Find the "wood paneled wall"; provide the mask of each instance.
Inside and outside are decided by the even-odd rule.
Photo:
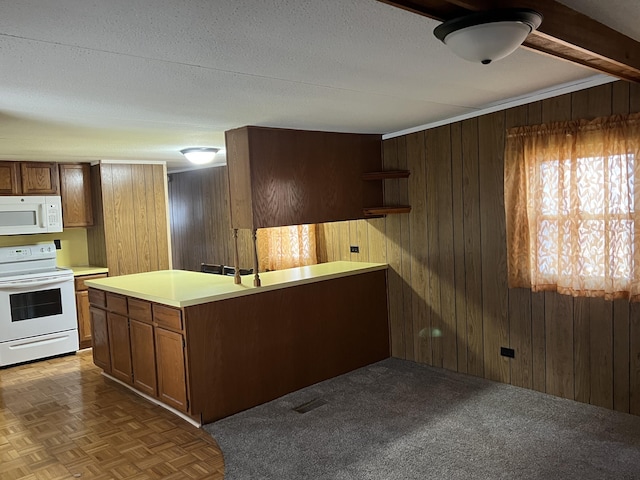
[[[157,164],[118,164],[102,163],[91,167],[92,185],[92,197],[94,208],[94,227],[88,229],[87,238],[90,263],[96,265],[107,265],[111,276],[166,269],[170,268],[167,217],[165,166]]]
[[[173,266],[177,269],[199,271],[201,263],[223,264],[233,266],[233,242],[230,218],[227,167],[223,166],[178,173],[169,175],[169,197]],[[238,230],[240,268],[252,268],[253,260],[251,234],[250,230]]]
[[[640,415],[640,305],[623,301],[607,302],[601,299],[574,298],[553,293],[533,293],[527,289],[508,289],[503,184],[503,156],[505,131],[508,127],[640,111],[640,85],[621,81],[384,141],[384,168],[407,168],[412,172],[408,180],[385,180],[385,202],[412,204],[412,213],[365,221],[339,222],[318,226],[320,259],[328,261],[342,259],[389,262],[389,309],[393,355],[620,411]],[[514,348],[516,358],[510,359],[500,355],[500,347]],[[349,254],[349,245],[359,245],[361,254]]]

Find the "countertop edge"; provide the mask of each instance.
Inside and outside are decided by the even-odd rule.
[[[309,284],[339,278],[372,272],[382,270],[386,270],[389,266],[385,265],[367,267],[356,270],[351,270],[347,272],[338,272],[311,278],[307,278],[289,281],[289,282],[263,286],[259,287],[253,287],[253,275],[248,275],[243,277],[243,283],[246,278],[250,283],[250,288],[246,290],[238,292],[230,292],[200,299],[189,301],[179,302],[181,308],[198,305],[206,303],[245,296],[258,293],[276,290]],[[202,301],[205,298],[213,298],[210,300]]]
[[[244,289],[229,292],[225,292],[182,301],[173,299],[160,297],[140,292],[136,292],[125,288],[103,284],[101,280],[88,280],[84,282],[88,287],[95,288],[108,292],[132,297],[178,308],[184,308],[212,302],[241,297],[258,293],[272,291],[280,289],[309,284],[334,279],[388,269],[388,264],[381,263],[371,264],[373,262],[367,262],[367,266],[355,269],[351,269],[341,272],[335,272],[306,278],[296,279],[279,283],[269,284],[259,287],[254,287],[253,284],[254,275],[247,275],[242,277],[243,285]],[[119,277],[110,277],[110,279],[115,279]],[[231,282],[233,277],[228,277]]]
[[[108,274],[108,267],[90,266],[64,266],[63,268],[69,269],[73,271],[74,277],[78,277],[82,276],[102,274]]]

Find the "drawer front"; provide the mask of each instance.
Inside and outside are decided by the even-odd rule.
[[[152,323],[152,311],[150,302],[134,298],[129,297],[127,301],[128,301],[128,307],[129,317],[136,320],[146,323]]]
[[[177,309],[157,304],[153,304],[153,319],[157,326],[177,331],[182,331],[183,329],[182,312]]]
[[[103,291],[94,289],[89,287],[88,293],[89,303],[95,306],[106,307],[106,293]]]
[[[85,284],[85,280],[93,280],[95,279],[106,278],[108,274],[96,274],[92,275],[86,275],[80,276],[75,278],[75,291],[83,291],[89,289]]]
[[[128,311],[127,310],[127,300],[125,296],[120,295],[111,293],[107,293],[106,296],[107,309],[113,312],[127,316]]]

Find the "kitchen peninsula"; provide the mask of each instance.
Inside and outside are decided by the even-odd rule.
[[[311,266],[261,273],[262,287],[254,287],[250,277],[244,277],[242,285],[235,285],[232,277],[177,270],[156,271],[88,281],[94,343],[94,362],[107,374],[166,405],[186,414],[199,423],[208,423],[271,400],[304,387],[389,357],[389,343],[385,264],[350,262],[331,262]]]

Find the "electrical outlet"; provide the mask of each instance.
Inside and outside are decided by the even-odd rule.
[[[55,239],[54,241],[55,247],[58,250],[62,249],[61,248],[61,243],[59,239]]]
[[[500,355],[503,356],[510,358],[514,358],[515,357],[515,353],[514,349],[503,347],[501,347],[500,351]]]
[[[359,253],[359,246],[350,246],[350,252],[353,253]]]

